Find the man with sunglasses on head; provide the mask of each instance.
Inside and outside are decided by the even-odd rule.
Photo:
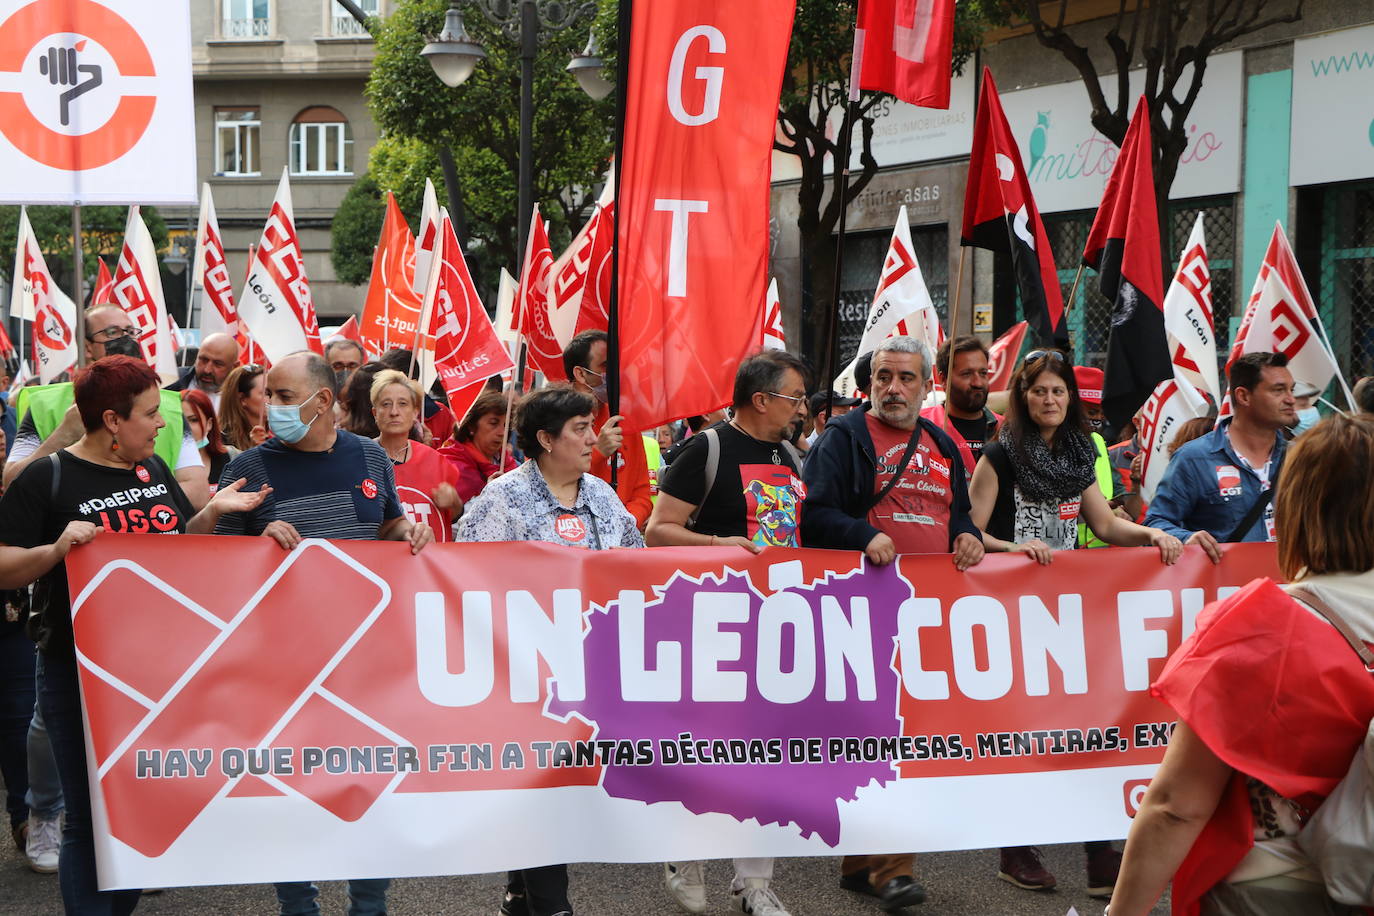
[[[85,432],[75,405],[71,382],[23,388],[15,404],[20,423],[3,474],[3,482],[6,487],[33,461],[45,458],[76,442]],[[175,473],[176,478],[194,508],[198,510],[208,502],[210,495],[207,468],[183,418],[179,392],[163,391],[159,410],[167,423],[158,433],[156,452]],[[143,356],[137,329],[128,315],[117,305],[103,304],[92,308],[85,313],[85,359],[88,364],[109,355]]]

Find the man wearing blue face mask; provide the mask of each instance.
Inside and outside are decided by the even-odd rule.
[[[292,550],[305,538],[407,540],[414,554],[434,539],[429,526],[408,522],[398,499],[391,460],[378,443],[334,427],[332,417],[337,395],[334,372],[322,356],[307,351],[286,356],[267,371],[268,423],[274,438],[235,457],[224,470],[226,484],[240,477],[271,486],[273,492],[256,510],[223,515],[215,528],[215,534],[264,535],[273,538],[283,549]],[[348,881],[349,913],[355,916],[383,916],[389,879],[361,879]],[[282,916],[318,916],[315,885],[305,881],[278,883],[276,889]]]
[[[1293,394],[1295,401],[1297,423],[1292,427],[1292,431],[1295,436],[1304,432],[1316,424],[1320,419],[1320,414],[1315,401],[1322,392],[1315,385],[1304,381],[1297,381],[1294,386]]]

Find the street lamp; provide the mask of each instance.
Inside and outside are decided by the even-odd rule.
[[[593,30],[583,51],[572,59],[565,69],[574,75],[584,92],[594,100],[599,101],[605,99],[615,87],[613,82],[605,78],[603,72],[604,62],[600,56],[599,47]]]
[[[446,14],[444,31],[421,52],[430,62],[439,78],[448,86],[456,87],[469,77],[478,62],[486,57],[485,49],[465,32],[460,9],[464,5],[476,5],[505,35],[519,46],[521,63],[518,185],[519,201],[517,257],[524,257],[530,216],[533,206],[532,171],[533,69],[541,32],[552,34],[564,31],[595,15],[596,1],[567,2],[563,0],[450,0],[450,7]],[[594,100],[604,98],[613,87],[598,73],[588,74],[592,67],[600,65],[594,38],[580,56],[574,58],[568,69],[577,77],[579,84]]]

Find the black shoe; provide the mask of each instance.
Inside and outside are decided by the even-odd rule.
[[[924,888],[908,876],[900,876],[890,880],[876,893],[881,899],[880,908],[886,912],[895,912],[905,907],[919,904],[925,901],[926,895]]]
[[[842,889],[868,896],[879,896],[879,892],[871,885],[869,869],[865,868],[849,874],[842,874],[840,878],[840,885]]]
[[[523,894],[516,895],[506,891],[497,916],[530,916],[526,898]]]

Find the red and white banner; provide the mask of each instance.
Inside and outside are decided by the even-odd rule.
[[[1004,391],[1009,388],[1024,342],[1028,326],[1028,321],[1021,321],[1011,327],[994,341],[989,347],[989,368],[988,391]]]
[[[772,278],[769,284],[763,310],[760,315],[761,349],[772,349],[787,350],[785,332],[782,321],[782,311],[776,278]]]
[[[554,260],[544,224],[536,204],[531,219],[515,306],[517,329],[524,335],[530,364],[553,382],[565,379],[562,361],[562,347],[555,333],[552,322],[550,294]]]
[[[102,888],[489,872],[559,861],[642,861],[952,849],[1122,838],[1176,719],[1147,689],[1206,603],[1276,569],[1273,544],[1229,545],[1219,566],[1193,547],[1171,568],[1152,549],[1115,549],[1105,568],[1101,552],[1060,552],[1048,568],[1020,555],[995,555],[963,574],[944,556],[908,556],[874,569],[857,553],[807,550],[658,549],[587,552],[543,544],[436,544],[414,557],[402,543],[306,541],[287,554],[269,539],[114,535],[73,550],[67,561],[87,730]],[[513,823],[539,823],[535,832],[503,829]]]
[[[1183,374],[1177,374],[1174,378],[1161,382],[1137,414],[1138,431],[1143,455],[1141,494],[1146,503],[1152,501],[1157,488],[1166,470],[1171,456],[1170,447],[1183,424],[1188,420],[1207,416],[1211,406],[1205,396]]]
[[[142,219],[138,205],[129,208],[122,251],[114,274],[111,300],[123,309],[137,328],[145,360],[155,369],[164,384],[174,381],[178,375],[171,321],[166,308],[156,248]]]
[[[21,207],[11,293],[10,316],[32,322],[33,358],[41,384],[48,384],[61,374],[76,365],[78,344],[74,336],[77,306],[54,282],[28,218],[26,208]]]
[[[97,256],[98,267],[96,284],[91,303],[91,307],[102,304],[106,304],[112,301],[113,278],[103,256]]]
[[[857,357],[874,350],[881,341],[893,336],[905,335],[926,341],[933,355],[944,338],[937,310],[930,296],[914,251],[906,207],[902,205],[898,215],[873,300],[856,353],[856,358],[834,382],[835,390],[843,393],[855,390],[854,370]]]
[[[885,91],[913,105],[948,110],[950,102],[955,0],[860,0],[858,7],[853,66],[858,88]]]
[[[549,297],[550,322],[560,348],[565,349],[575,335],[587,330],[608,330],[614,232],[614,201],[608,196],[614,185],[608,181],[606,193],[596,207],[592,216],[573,239],[568,248],[553,264]]]
[[[239,298],[239,315],[255,342],[273,363],[291,353],[306,350],[323,353],[311,291],[296,230],[288,174],[284,166],[275,199],[261,238],[250,264],[250,269],[243,294]]]
[[[1210,395],[1215,403],[1221,403],[1222,389],[1218,373],[1216,336],[1210,271],[1204,236],[1204,214],[1199,212],[1185,248],[1181,254],[1178,268],[1164,298],[1164,321],[1175,375],[1187,378],[1194,387]]]
[[[740,305],[763,302],[767,283],[769,198],[773,138],[794,10],[794,0],[657,0],[634,8],[625,126],[617,216],[620,279],[621,407],[627,430],[648,430],[669,420],[708,412],[730,401],[736,367],[759,343],[754,322],[738,320]]]
[[[479,299],[447,211],[441,208],[439,238],[424,297],[423,312],[433,315],[428,334],[433,341],[433,365],[449,399],[455,417],[462,417],[479,394],[481,384],[489,377],[510,368],[513,364]]]
[[[429,276],[431,261],[439,242],[439,209],[436,192],[431,180],[426,178],[418,236],[414,239],[415,251],[413,273],[413,289],[417,295],[423,296]],[[402,346],[411,346],[409,342]]]
[[[197,227],[195,262],[192,283],[193,294],[199,297],[201,339],[213,333],[228,333],[240,336],[240,323],[222,237],[219,228],[210,183],[202,184],[200,209]]]
[[[376,357],[395,347],[414,348],[421,311],[425,284],[428,280],[428,271],[416,288],[414,281],[417,265],[416,242],[392,193],[388,191],[385,217],[373,258],[370,278],[361,321],[362,344],[370,356]],[[432,193],[432,185],[427,187],[427,193]],[[426,271],[430,262],[426,258]]]

